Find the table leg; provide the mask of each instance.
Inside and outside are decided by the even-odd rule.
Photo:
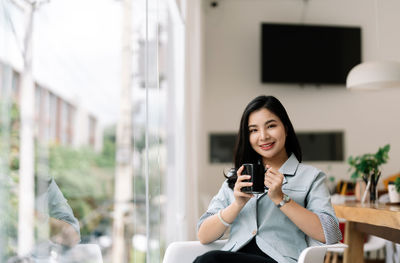
[[[364,240],[364,234],[356,229],[356,224],[358,223],[347,221],[345,227],[345,235],[344,233],[345,238],[344,243],[348,245],[348,249],[345,249],[343,263],[363,263],[364,261],[364,254],[363,250]]]

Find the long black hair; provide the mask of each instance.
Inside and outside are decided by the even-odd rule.
[[[285,144],[286,152],[289,156],[292,152],[301,163],[302,159],[302,155],[300,145],[292,124],[284,107],[278,99],[273,96],[258,96],[247,105],[242,115],[234,152],[234,168],[236,172],[243,163],[257,163],[261,160],[259,154],[254,151],[250,144],[249,137],[248,119],[252,112],[265,108],[279,117],[283,124],[287,133]],[[230,188],[233,189],[235,183],[237,178],[236,173],[232,173],[228,178],[228,183]]]

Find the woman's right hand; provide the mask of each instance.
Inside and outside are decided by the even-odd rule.
[[[244,207],[244,205],[255,195],[242,192],[241,189],[242,187],[251,186],[252,186],[252,182],[242,182],[251,178],[251,176],[249,175],[241,175],[242,172],[244,168],[242,165],[238,170],[237,173],[237,179],[233,191],[234,189],[234,194],[235,200],[237,204],[240,208]]]

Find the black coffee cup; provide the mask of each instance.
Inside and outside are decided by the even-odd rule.
[[[242,175],[249,175],[252,177],[248,180],[243,180],[243,182],[252,182],[253,184],[252,186],[248,186],[244,187],[241,188],[241,191],[246,193],[259,194],[264,193],[264,168],[262,165],[258,164],[245,163],[243,166],[244,168],[241,174]]]

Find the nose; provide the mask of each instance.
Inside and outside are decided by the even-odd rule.
[[[269,138],[269,134],[267,130],[266,129],[262,129],[261,132],[260,136],[261,135],[260,139],[263,140],[265,140]]]

